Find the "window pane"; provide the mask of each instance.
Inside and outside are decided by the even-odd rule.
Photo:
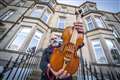
[[[116,46],[115,47],[115,43],[112,43],[115,41],[107,39],[106,38],[106,42],[109,49],[113,58],[115,61],[115,63],[120,63],[119,57],[120,55]]]
[[[55,0],[51,0],[50,4],[51,4],[53,8],[55,4]]]
[[[89,31],[90,30],[94,29],[94,24],[93,26],[92,18],[90,16],[86,18],[87,23],[87,27]]]
[[[49,2],[51,0],[40,0],[43,2]]]
[[[83,13],[87,11],[88,11],[88,7],[86,6],[85,5],[82,9],[82,11]]]
[[[52,13],[48,10],[47,9],[42,17],[42,20],[46,23],[47,23],[49,18],[51,14]]]
[[[97,16],[95,17],[95,21],[97,25],[97,27],[99,27],[103,28],[104,26],[102,22],[101,17]]]
[[[65,22],[65,18],[61,17],[58,19],[58,28],[64,29]]]
[[[18,32],[15,37],[11,44],[9,45],[8,49],[13,50],[18,50],[23,43],[26,38],[30,32],[31,28],[26,27],[22,27]]]
[[[38,45],[43,33],[37,30],[36,31],[28,47],[27,51],[30,51],[35,52],[35,51],[37,47],[37,45]]]
[[[0,26],[0,36],[3,35],[3,34],[6,30],[7,28],[4,26]],[[2,23],[1,22],[1,24],[2,24]]]
[[[48,16],[46,15],[45,14],[42,18],[42,19],[46,24],[47,22]]]
[[[43,7],[39,6],[37,6],[36,9],[33,10],[31,14],[32,17],[35,17],[40,18],[41,15],[43,10]]]
[[[106,38],[106,42],[107,44],[109,49],[110,49],[114,48],[113,44],[111,40],[107,40]]]
[[[21,1],[17,3],[16,6],[23,6],[25,3],[25,1]]]
[[[107,63],[107,62],[104,52],[100,43],[100,40],[95,40],[93,41],[92,42],[92,43],[95,55],[96,61],[99,63]]]
[[[8,10],[7,12],[0,17],[0,19],[5,21],[6,20],[14,14],[16,12],[13,10]]]

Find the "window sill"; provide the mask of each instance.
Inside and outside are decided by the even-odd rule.
[[[92,32],[99,30],[101,30],[112,31],[111,29],[101,28],[95,28],[91,30],[85,32],[85,34]]]

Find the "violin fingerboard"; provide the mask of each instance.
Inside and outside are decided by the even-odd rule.
[[[78,35],[78,33],[76,29],[74,29],[73,32],[72,37],[71,35],[70,43],[76,44]]]

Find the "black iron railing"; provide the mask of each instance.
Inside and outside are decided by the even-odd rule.
[[[2,72],[0,74],[0,80],[27,80],[28,78],[28,77],[32,76],[33,69],[37,69],[36,68],[39,64],[40,57],[36,55],[38,54],[37,53],[41,51],[40,49],[39,51],[35,52],[30,52],[23,54],[19,54],[15,60],[13,62],[13,58],[12,56],[4,67]],[[77,75],[77,80],[120,80],[120,65],[110,64],[91,64],[87,62],[87,61],[83,59],[82,54],[79,56],[81,56],[80,59],[80,68],[78,72],[79,72],[78,77]],[[80,52],[82,53],[81,49]]]
[[[32,73],[33,69],[36,69],[37,65],[38,66],[40,58],[40,57],[36,54],[42,50],[39,50],[35,52],[30,51],[23,54],[19,54],[15,60],[13,62],[13,58],[14,56],[10,58],[6,65],[3,67],[3,70],[0,74],[0,80],[26,80]]]
[[[81,64],[79,72],[81,74],[78,74],[78,76],[77,80],[120,80],[120,66],[108,66],[110,65],[107,66],[103,64],[103,65],[92,64],[88,64],[85,60],[81,60],[83,61]]]

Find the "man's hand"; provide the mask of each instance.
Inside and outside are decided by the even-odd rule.
[[[83,27],[83,23],[81,22],[75,22],[73,27],[79,32],[77,33],[84,33]]]
[[[66,78],[70,76],[69,72],[68,74],[66,70],[65,72],[64,69],[61,69],[57,72],[55,72],[51,67],[49,63],[48,66],[48,67],[55,76],[60,79]]]

